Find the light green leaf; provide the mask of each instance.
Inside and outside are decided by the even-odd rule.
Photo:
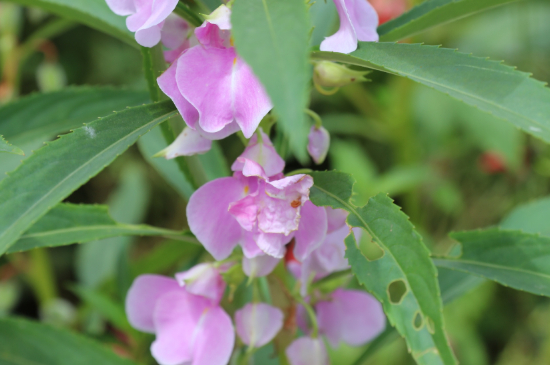
[[[279,124],[290,140],[290,146],[297,158],[303,161],[307,161],[307,156],[305,148],[308,129],[304,112],[308,99],[310,74],[308,62],[309,56],[308,52],[310,25],[305,1],[289,0],[241,0],[234,3],[232,10],[232,32],[238,53],[252,68],[255,74],[265,87],[274,105],[274,110],[279,118]]]
[[[139,47],[133,35],[127,28],[125,22],[125,17],[119,16],[113,13],[109,8],[104,0],[5,0],[22,5],[37,7],[57,15],[61,17],[70,19],[116,37],[134,47]]]
[[[525,73],[516,70],[499,62],[474,57],[451,50],[437,47],[408,44],[361,42],[357,51],[347,55],[330,52],[314,52],[311,56],[315,59],[325,59],[367,67],[402,76],[435,89],[502,119],[506,120],[528,133],[550,143],[550,90],[541,82],[531,78]]]
[[[0,253],[4,253],[32,224],[68,195],[99,172],[136,141],[142,135],[158,124],[177,114],[171,101],[131,108],[95,121],[66,135],[38,150],[26,160],[6,178],[0,182]]]
[[[396,41],[413,35],[438,25],[444,24],[473,14],[488,9],[504,4],[513,2],[518,0],[428,0],[415,7],[397,18],[383,24],[378,29],[381,41]]]
[[[0,153],[4,152],[12,154],[23,155],[24,155],[24,152],[18,147],[10,144],[4,139],[2,135],[0,135]]]
[[[382,257],[373,261],[366,258],[358,248],[353,234],[346,238],[346,255],[354,273],[362,284],[380,300],[390,321],[405,339],[412,354],[418,364],[457,364],[445,335],[442,312],[442,306],[436,270],[429,256],[429,252],[405,214],[384,194],[380,194],[370,199],[366,206],[359,208],[350,203],[352,192],[353,180],[350,175],[336,172],[317,172],[312,174],[315,183],[311,190],[310,199],[316,205],[344,209],[350,213],[347,220],[349,225],[362,228],[371,236],[373,240],[385,253]],[[407,290],[400,296],[395,297],[389,293],[400,286]],[[421,316],[421,326],[415,328],[414,323],[417,316]]]
[[[65,330],[19,318],[0,318],[0,325],[0,363],[8,365],[97,365],[129,365],[136,364],[129,360],[121,358],[104,346],[81,335]]]
[[[499,225],[502,229],[517,230],[521,230],[527,233],[540,234],[544,236],[550,237],[550,197],[546,197],[520,206],[516,208],[506,217],[502,221]]]
[[[465,232],[456,232],[449,235],[461,244],[462,254],[457,258],[450,257],[443,259],[433,259],[437,266],[460,271],[488,278],[506,286],[540,295],[550,296],[550,238],[534,234],[530,234],[519,231],[505,230],[495,228],[491,229]]]
[[[187,240],[194,241],[193,237],[181,232],[144,225],[125,224],[116,222],[109,214],[107,206],[89,205],[78,205],[62,203],[52,209],[19,238],[17,242],[6,251],[11,253],[30,250],[40,247],[54,247],[76,243],[82,243],[111,237],[128,236],[166,236],[174,238],[181,236],[181,240]]]

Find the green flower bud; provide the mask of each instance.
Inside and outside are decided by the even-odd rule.
[[[351,83],[369,81],[364,76],[370,72],[366,71],[358,71],[352,70],[342,65],[328,61],[320,61],[315,63],[313,79],[316,85],[324,87],[338,88],[347,85]]]

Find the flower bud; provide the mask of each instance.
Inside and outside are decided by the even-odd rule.
[[[262,303],[250,303],[235,313],[236,331],[243,342],[248,346],[258,348],[263,346],[270,342],[280,330],[283,325],[283,314],[281,310],[275,307]]]
[[[366,71],[356,71],[330,61],[318,61],[314,68],[314,75],[313,77],[315,84],[323,87],[336,88],[341,87],[356,82],[368,81],[364,76],[370,72]]]
[[[308,152],[316,164],[320,164],[324,162],[329,149],[330,143],[330,135],[326,129],[322,127],[313,126],[310,131],[308,138],[309,142],[307,148]]]
[[[329,365],[328,355],[322,339],[318,338],[302,337],[295,340],[286,350],[287,357],[291,365]]]

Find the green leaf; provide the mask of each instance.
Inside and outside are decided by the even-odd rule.
[[[527,233],[540,234],[544,236],[550,237],[550,225],[549,221],[550,213],[550,197],[546,197],[520,206],[516,208],[506,217],[502,221],[499,225],[502,229],[517,230],[521,230]]]
[[[481,110],[508,121],[530,134],[550,143],[550,121],[547,116],[550,115],[550,90],[541,82],[531,78],[527,74],[498,62],[476,57],[435,46],[424,46],[416,44],[407,44],[360,42],[358,50],[348,55],[330,52],[313,52],[313,59],[324,59],[367,67],[405,77],[438,90]]]
[[[0,323],[0,363],[8,365],[97,365],[130,365],[136,364],[127,359],[120,358],[106,347],[79,334],[20,318],[1,318]]]
[[[290,145],[296,157],[303,161],[307,161],[307,155],[305,150],[308,128],[304,112],[308,101],[310,73],[308,48],[310,28],[306,2],[299,0],[241,0],[234,3],[232,10],[232,32],[238,53],[252,68],[255,74],[265,87],[274,105],[275,111],[279,119],[279,124],[285,133],[290,139]]]
[[[182,240],[194,240],[181,232],[144,225],[125,224],[116,222],[109,214],[107,206],[93,205],[78,205],[62,203],[52,209],[19,238],[17,242],[8,249],[7,253],[21,252],[41,247],[54,247],[76,243],[81,243],[113,237],[126,236],[168,236],[173,238],[181,236]]]
[[[550,296],[550,238],[534,234],[530,234],[519,231],[505,230],[494,228],[485,230],[451,233],[451,237],[459,242],[462,248],[462,254],[457,258],[433,259],[437,266],[460,271],[488,278],[506,286],[540,295]]]
[[[10,144],[4,139],[2,135],[0,135],[0,153],[4,152],[12,154],[23,155],[24,155],[24,152],[18,147]]]
[[[519,0],[428,0],[413,8],[399,17],[383,24],[378,29],[381,41],[396,41],[413,35],[438,25],[444,24],[502,4],[510,3]]]
[[[130,146],[135,143],[140,136],[148,132],[151,128],[177,114],[172,103],[167,102],[136,107],[102,118],[59,138],[34,153],[6,178],[0,182],[0,254],[5,252],[32,224],[46,213],[55,205],[100,171]]]
[[[385,252],[382,257],[373,261],[367,259],[357,246],[353,233],[346,238],[346,255],[354,273],[362,284],[380,300],[390,321],[405,339],[412,354],[418,364],[457,364],[445,335],[442,312],[442,306],[436,270],[429,256],[429,252],[405,214],[384,194],[380,194],[370,199],[364,207],[355,207],[350,201],[354,181],[350,175],[337,172],[311,172],[315,183],[310,192],[310,199],[316,205],[344,209],[350,213],[347,220],[349,225],[362,228],[371,236],[373,240]],[[405,291],[399,299],[389,293],[396,287],[404,286]],[[414,321],[417,315],[422,315],[422,327],[414,328]]]
[[[113,36],[121,40],[134,47],[139,47],[133,35],[126,27],[125,17],[119,16],[113,13],[109,8],[104,0],[6,0],[6,1],[28,6],[37,7],[49,12],[51,12],[61,17],[70,19]]]

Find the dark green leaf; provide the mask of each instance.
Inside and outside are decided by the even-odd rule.
[[[138,46],[132,33],[127,29],[124,17],[114,14],[109,8],[104,0],[7,0],[21,5],[37,7],[53,13],[62,17],[70,19],[111,35],[135,47]]]
[[[136,364],[129,360],[121,358],[107,348],[81,335],[65,330],[19,318],[1,318],[0,323],[0,363],[7,365],[122,365],[129,365]]]
[[[539,234],[550,237],[550,197],[546,197],[520,206],[514,209],[499,225],[502,229],[521,230],[527,233]]]
[[[457,364],[445,335],[442,312],[442,305],[435,267],[429,257],[429,252],[405,214],[384,194],[380,194],[370,199],[366,206],[359,208],[350,203],[352,192],[353,180],[350,175],[336,172],[317,172],[312,174],[315,184],[311,189],[310,198],[315,205],[344,209],[349,212],[348,223],[353,227],[363,228],[385,253],[382,257],[373,261],[366,258],[358,248],[353,234],[346,238],[346,255],[354,273],[362,284],[380,300],[390,321],[405,339],[412,354],[418,364]],[[413,322],[419,312],[424,321],[420,328],[415,328]],[[401,289],[405,289],[399,299],[393,296],[393,289]]]
[[[364,42],[359,44],[358,50],[348,55],[330,52],[313,52],[313,59],[325,59],[367,67],[402,76],[435,89],[502,119],[506,120],[528,133],[550,143],[550,90],[543,83],[531,78],[528,74],[516,70],[499,62],[474,57],[448,49],[431,46],[405,44]]]
[[[4,253],[32,224],[68,195],[99,172],[136,141],[142,135],[158,124],[177,114],[171,101],[128,109],[95,121],[64,136],[40,149],[28,158],[6,178],[0,182],[0,253]]]
[[[550,296],[550,238],[518,231],[504,230],[495,228],[486,230],[452,233],[451,237],[461,243],[462,253],[458,258],[451,257],[443,259],[433,259],[437,266],[460,271],[485,277],[507,286],[539,295]]]
[[[279,124],[290,139],[290,145],[295,155],[301,160],[307,161],[305,148],[308,129],[304,112],[307,104],[310,73],[308,63],[309,56],[308,51],[310,26],[305,1],[298,0],[239,0],[233,5],[231,18],[233,26],[232,31],[238,53],[252,68],[266,89],[274,105],[275,111],[279,119]]]
[[[383,24],[378,29],[381,41],[396,41],[410,36],[436,26],[500,5],[513,2],[518,0],[427,0],[397,18]]]
[[[10,144],[4,139],[2,135],[0,135],[0,153],[4,152],[12,154],[23,155],[24,155],[24,152],[18,147]]]

